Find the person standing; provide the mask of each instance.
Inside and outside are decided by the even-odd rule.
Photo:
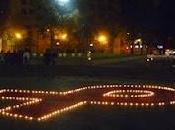
[[[0,53],[0,62],[1,64],[5,63],[5,61],[4,52],[2,50]]]
[[[23,64],[28,64],[30,60],[30,52],[27,50],[25,50],[23,54]]]

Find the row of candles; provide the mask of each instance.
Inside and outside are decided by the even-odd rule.
[[[8,117],[12,117],[18,119],[32,120],[43,121],[47,120],[51,118],[64,112],[70,111],[81,106],[88,104],[96,105],[115,106],[113,105],[120,106],[143,106],[141,107],[157,106],[174,105],[175,103],[175,99],[170,101],[164,102],[150,102],[152,103],[142,102],[137,103],[135,102],[121,102],[115,101],[115,102],[95,101],[82,101],[76,104],[57,110],[48,114],[49,113],[47,113],[40,117],[36,118],[25,115],[22,115],[13,113],[14,108],[15,109],[20,109],[21,107],[28,106],[41,102],[42,100],[41,98],[23,97],[7,97],[3,94],[8,93],[14,93],[33,94],[42,94],[43,96],[52,95],[59,95],[64,96],[70,94],[72,94],[86,90],[100,89],[111,88],[117,88],[121,90],[116,90],[103,94],[104,97],[127,97],[125,98],[132,97],[142,97],[140,98],[154,96],[154,92],[146,90],[147,89],[154,89],[154,91],[159,90],[164,90],[172,92],[175,92],[175,89],[167,87],[156,86],[146,85],[98,85],[96,86],[90,86],[72,90],[64,92],[48,91],[44,91],[26,90],[10,89],[6,89],[0,90],[0,94],[2,94],[3,96],[1,96],[1,100],[10,100],[23,101],[23,103],[17,105],[11,106],[1,109],[0,110],[0,114],[1,114]],[[144,90],[134,90],[135,89],[146,89]],[[123,90],[124,87],[127,90]]]

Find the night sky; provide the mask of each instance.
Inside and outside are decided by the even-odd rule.
[[[155,33],[167,36],[173,36],[175,32],[174,33],[175,27],[175,7],[174,9],[175,2],[172,0],[76,0],[79,4],[78,9],[79,7],[80,13],[87,21],[88,22],[97,25],[108,25],[113,27],[116,23],[127,28],[132,31],[149,32]],[[0,4],[1,12],[0,16],[1,22],[6,11],[8,3],[8,0],[0,0]]]
[[[94,1],[83,0],[81,5],[83,9],[82,10],[88,9],[85,11],[87,12],[91,12],[93,16],[91,18],[92,21],[95,20],[94,18],[98,19],[95,21],[97,24],[101,24],[105,25],[110,24],[113,26],[117,23],[127,28],[132,31],[149,32],[162,35],[165,35],[166,37],[174,35],[175,25],[175,7],[174,9],[175,2],[170,0],[109,0],[92,0]],[[95,3],[95,1],[98,1],[94,5],[91,3]],[[83,5],[83,3],[87,3]]]
[[[8,10],[8,6],[9,0],[0,0],[0,24],[3,25],[5,21],[7,15],[6,15]],[[0,25],[0,27],[1,27],[1,26]]]
[[[137,24],[138,24],[143,27],[152,30],[150,29],[154,29],[151,31],[159,31],[163,33],[174,33],[175,25],[174,26],[175,18],[175,13],[174,2],[169,0],[141,0],[139,3],[139,0],[122,0],[126,2],[123,5],[125,6],[124,11],[124,19],[130,22],[132,22],[132,25],[137,26]]]

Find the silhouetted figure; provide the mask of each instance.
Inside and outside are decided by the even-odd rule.
[[[28,64],[30,60],[30,56],[31,58],[29,50],[26,49],[23,53],[23,64]]]
[[[17,53],[17,51],[14,51],[11,55],[11,63],[14,65],[16,65],[18,60]]]
[[[1,51],[0,54],[0,63],[3,64],[5,63],[5,56],[3,51]]]
[[[56,64],[56,60],[55,62],[57,55],[57,53],[53,51],[52,50],[50,56],[51,54],[51,65],[55,65]]]
[[[21,65],[22,63],[23,65],[23,51],[21,50],[20,49],[17,53],[17,64]]]
[[[5,63],[8,65],[12,64],[11,63],[11,52],[9,51],[8,50],[5,56]]]
[[[47,48],[44,54],[44,62],[46,65],[50,65],[50,50],[48,49]]]
[[[49,49],[46,49],[45,53],[44,54],[44,63],[47,65],[55,65],[55,61],[56,55],[54,52]]]

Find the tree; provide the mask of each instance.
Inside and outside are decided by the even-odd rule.
[[[66,24],[72,23],[70,21],[72,20],[70,16],[70,12],[73,10],[69,10],[55,1],[56,0],[34,0],[32,3],[32,4],[35,14],[36,21],[37,25],[35,25],[39,28],[39,32],[45,32],[48,28],[49,30],[51,43],[51,47],[54,47],[55,45],[54,36],[55,28],[62,27]]]

